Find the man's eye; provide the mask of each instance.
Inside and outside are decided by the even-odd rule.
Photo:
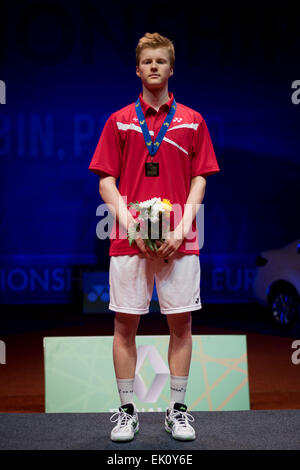
[[[166,61],[162,59],[160,60],[158,60],[157,63],[162,64],[166,63]],[[153,62],[150,60],[146,60],[142,62],[145,64],[149,64]]]

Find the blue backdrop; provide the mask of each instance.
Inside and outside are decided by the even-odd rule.
[[[81,270],[87,265],[107,270],[109,241],[96,239],[96,226],[100,219],[96,215],[97,206],[102,202],[98,192],[98,177],[87,170],[105,121],[112,112],[136,100],[141,88],[140,80],[135,74],[135,48],[139,38],[147,31],[157,31],[174,41],[176,52],[175,73],[168,85],[178,101],[199,111],[208,124],[221,170],[220,174],[209,177],[205,201],[205,240],[202,252],[208,262],[245,270],[254,269],[253,259],[259,251],[279,247],[299,237],[299,141],[300,109],[295,81],[300,78],[299,63],[300,36],[297,16],[291,6],[253,2],[247,7],[224,2],[212,3],[197,1],[177,3],[171,7],[169,2],[99,2],[95,0],[76,2],[52,1],[2,2],[0,8],[0,78],[6,87],[6,103],[0,107],[0,157],[1,173],[0,294],[2,303],[43,302],[69,302],[82,285]]]

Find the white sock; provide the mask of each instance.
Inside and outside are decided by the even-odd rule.
[[[171,395],[170,400],[169,409],[173,408],[173,407],[176,402],[184,404],[185,396],[188,380],[188,376],[176,376],[170,375],[170,389]]]
[[[124,379],[118,379],[117,377],[117,383],[119,395],[120,396],[121,406],[129,403],[133,403],[133,392],[134,378]]]

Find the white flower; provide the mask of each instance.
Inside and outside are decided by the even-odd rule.
[[[147,209],[149,208],[153,205],[158,201],[161,201],[161,198],[158,198],[154,197],[154,198],[144,201],[139,204],[141,209]]]
[[[156,224],[159,220],[160,212],[165,218],[169,219],[169,215],[172,207],[172,205],[168,199],[161,200],[161,198],[154,197],[154,198],[141,202],[129,203],[133,208],[140,213],[137,218],[133,224],[129,226],[127,235],[129,242],[130,247],[136,238],[137,232],[137,227],[139,224],[139,232],[146,241],[147,245],[151,250],[155,251],[157,250],[156,245],[153,245],[153,240],[148,239],[148,228],[149,230],[148,219],[152,224]],[[158,239],[158,229],[157,225],[155,225],[152,235],[154,239]],[[152,226],[151,231],[152,233]]]
[[[159,201],[156,201],[151,208],[151,212],[150,219],[152,223],[158,222],[159,218],[159,212],[164,212],[164,208],[160,199],[159,197]]]
[[[141,213],[140,212],[139,218],[143,220],[147,220],[149,219],[154,223],[158,221],[159,219],[158,215],[159,211],[164,212],[164,207],[162,203],[161,198],[154,197],[154,198],[141,202],[139,205]]]

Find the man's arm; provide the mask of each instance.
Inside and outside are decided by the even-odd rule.
[[[114,215],[123,229],[127,232],[129,225],[134,222],[134,218],[131,214],[126,205],[116,185],[116,178],[112,176],[103,173],[100,177],[99,188],[99,192],[103,200],[106,204],[112,208]],[[153,252],[146,246],[143,240],[138,233],[135,241],[137,245],[140,250],[147,258],[152,259],[154,256]]]
[[[191,179],[191,183],[189,195],[186,202],[183,217],[178,225],[174,231],[175,237],[178,236],[178,238],[183,240],[187,235],[191,229],[192,223],[196,216],[202,202],[204,198],[206,186],[206,177],[199,175]]]
[[[111,206],[115,216],[124,230],[127,231],[129,224],[134,221],[133,217],[127,208],[127,207],[117,188],[116,183],[116,178],[112,176],[103,174],[100,178],[99,187],[99,192],[104,202],[109,206]]]
[[[167,239],[163,244],[157,241],[157,245],[161,248],[157,251],[157,255],[163,257],[167,257],[171,255],[176,252],[189,232],[202,202],[205,194],[206,182],[206,177],[199,175],[191,179],[190,191],[185,205],[184,212],[183,216],[180,222],[175,229],[173,233],[171,233],[171,238]]]

